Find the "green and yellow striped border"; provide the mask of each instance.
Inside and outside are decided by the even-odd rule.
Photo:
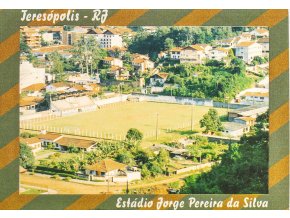
[[[235,195],[224,194],[220,195],[162,195],[164,199],[173,200],[185,200],[192,196],[202,200],[214,199],[227,201],[231,196],[236,200],[241,200],[247,196],[269,201],[269,209],[289,209],[289,82],[289,71],[288,30],[288,10],[272,10],[260,9],[258,10],[110,10],[105,25],[118,25],[179,26],[268,26],[270,30],[270,129],[269,194],[257,195],[258,194]],[[0,10],[0,138],[0,208],[5,210],[12,209],[35,210],[39,209],[70,210],[76,209],[80,210],[99,209],[116,209],[116,199],[121,195],[19,195],[18,157],[19,147],[18,137],[19,133],[18,118],[19,112],[18,108],[19,94],[19,26],[34,26],[53,25],[49,22],[20,22],[21,10]],[[54,25],[98,25],[89,20],[81,20],[77,22],[60,22]],[[81,16],[85,15],[92,16],[94,10],[76,10]],[[150,200],[157,200],[161,195],[145,195]],[[34,12],[49,12],[52,10],[30,10]],[[54,10],[54,12],[64,13],[68,10]],[[125,199],[129,196],[123,195]]]

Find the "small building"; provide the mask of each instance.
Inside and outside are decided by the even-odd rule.
[[[105,159],[100,161],[97,162],[97,163],[85,167],[85,174],[89,176],[109,177],[117,176],[119,175],[119,171],[125,171],[127,167],[127,165],[120,163],[110,159]]]
[[[110,66],[114,66],[123,67],[123,61],[121,59],[117,58],[110,57],[106,57],[103,61],[105,65],[106,64]]]
[[[182,48],[180,47],[176,47],[172,48],[169,52],[170,56],[171,59],[176,60],[180,60],[180,56]]]
[[[92,140],[88,140],[76,138],[67,137],[63,136],[55,141],[56,145],[56,148],[62,151],[66,151],[70,148],[68,147],[74,147],[80,150],[87,152],[91,151],[96,146],[96,142]]]
[[[150,70],[154,68],[154,62],[153,62],[146,56],[143,55],[139,56],[135,56],[135,57],[132,62],[132,64],[135,70],[138,71],[143,72],[147,70]]]
[[[226,59],[225,58],[228,56],[230,49],[230,48],[219,47],[219,48],[212,49],[212,50],[208,52],[208,55],[207,55],[209,59],[214,60],[222,61]]]
[[[249,126],[240,123],[234,122],[223,122],[222,124],[224,128],[223,133],[225,135],[231,137],[239,137],[248,132],[249,132],[250,128]]]
[[[26,93],[28,97],[29,96],[32,96],[37,97],[42,96],[42,95],[41,91],[45,90],[45,84],[43,83],[36,83],[22,89],[21,92],[22,93]]]
[[[167,73],[161,73],[163,72],[155,74],[150,77],[150,85],[153,86],[163,86],[166,81],[169,74]]]
[[[57,146],[57,145],[56,141],[63,137],[62,135],[55,133],[46,133],[38,135],[38,137],[41,141],[41,145],[44,147],[46,147],[50,144],[56,146]]]
[[[269,30],[268,30],[264,28],[258,28],[250,32],[252,35],[253,36],[256,38],[266,38],[264,37],[268,38],[269,36]]]
[[[257,101],[258,103],[262,102],[266,102],[265,103],[269,102],[269,92],[247,92],[245,93],[241,96],[242,100],[249,102],[252,102],[254,105]]]
[[[252,117],[236,117],[238,118],[234,118],[233,122],[234,120],[234,122],[249,126],[252,126],[256,123],[255,122],[256,119]]]
[[[31,114],[36,112],[38,108],[40,103],[43,102],[44,98],[40,97],[36,97],[30,96],[28,97],[24,97],[20,99],[19,106],[19,110],[21,114]]]
[[[185,63],[200,64],[204,63],[206,57],[204,52],[204,48],[202,46],[196,45],[190,45],[192,46],[188,46],[182,49],[180,55],[180,63]]]
[[[41,150],[41,140],[38,138],[37,137],[25,138],[20,137],[20,143],[26,144],[27,146],[31,148],[31,149],[34,154],[39,151]]]
[[[249,106],[233,110],[229,111],[228,115],[229,117],[229,121],[233,121],[235,119],[233,118],[242,117],[250,117],[255,118],[259,115],[263,114],[264,113],[268,110],[268,106],[266,105],[251,105],[253,106]]]

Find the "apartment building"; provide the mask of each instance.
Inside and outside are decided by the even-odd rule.
[[[262,56],[262,47],[260,44],[253,41],[248,41],[246,42],[241,42],[236,45],[235,50],[235,56],[242,59],[244,61],[249,64],[250,63],[251,63],[254,58],[254,57],[258,56]]]

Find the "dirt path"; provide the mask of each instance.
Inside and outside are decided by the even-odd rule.
[[[91,184],[83,184],[71,182],[67,182],[49,178],[39,176],[35,175],[21,174],[20,177],[20,183],[23,184],[42,187],[43,188],[56,190],[60,194],[97,194],[106,193],[108,189],[107,185]],[[157,186],[171,183],[172,182],[179,181],[188,176],[194,174],[194,172],[185,173],[180,175],[175,175],[172,177],[166,178],[159,181],[148,181],[146,184],[145,181],[139,184],[134,184],[130,185],[131,189]],[[126,187],[126,184],[115,184],[111,183],[110,186],[109,191],[117,194],[122,192]]]
[[[20,177],[20,183],[23,184],[41,187],[43,188],[56,190],[59,194],[98,194],[107,192],[107,186],[100,186],[85,184],[81,184],[69,182],[61,181],[53,179],[32,175],[21,174]],[[122,193],[121,192],[124,187],[120,186],[116,186],[112,187],[112,185],[110,188],[110,192],[118,193]]]

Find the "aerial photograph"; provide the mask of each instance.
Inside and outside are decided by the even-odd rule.
[[[215,26],[42,26],[36,27],[20,26],[20,89],[19,116],[20,164],[19,168],[20,194],[231,194],[268,193],[269,93],[269,31],[267,27]]]

